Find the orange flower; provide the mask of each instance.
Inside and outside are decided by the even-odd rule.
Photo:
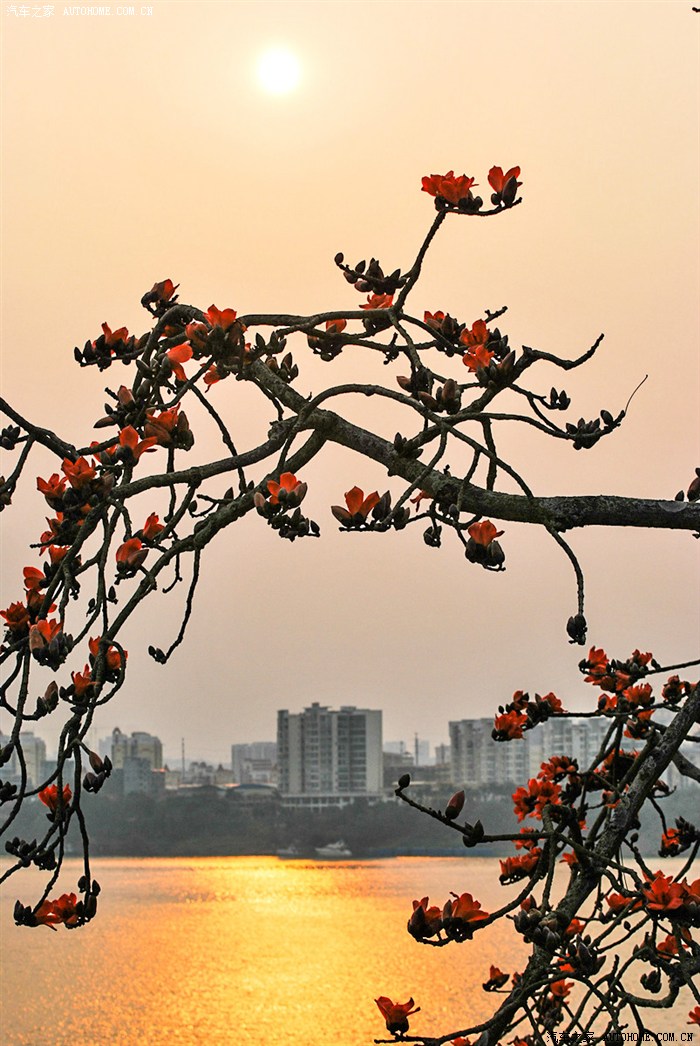
[[[646,901],[646,906],[649,911],[672,911],[681,907],[683,903],[685,890],[681,883],[673,882],[672,878],[664,876],[659,870],[641,891]]]
[[[564,980],[557,980],[559,981],[552,982],[549,987],[552,995],[556,998],[563,1000],[568,997],[573,986],[573,982],[567,982]]]
[[[356,486],[344,494],[347,510],[339,506],[332,506],[331,511],[340,522],[348,526],[353,524],[358,525],[365,522],[369,513],[379,501],[380,497],[377,491],[370,494],[365,498],[364,492]]]
[[[182,364],[192,358],[193,352],[192,346],[187,341],[170,349],[165,353],[170,363],[172,371],[177,380],[184,383],[187,379]]]
[[[87,461],[84,457],[79,457],[74,463],[68,458],[64,459],[62,465],[63,470],[73,488],[77,490],[80,490],[89,485],[92,480],[96,477],[96,469],[91,465]]]
[[[165,525],[159,521],[159,516],[154,512],[149,515],[142,529],[143,540],[150,541],[154,541],[161,533],[165,529]]]
[[[23,632],[29,624],[29,615],[27,609],[23,603],[18,601],[9,605],[7,609],[0,612],[0,617],[4,618],[8,629],[12,632]]]
[[[120,446],[129,450],[134,460],[137,462],[143,453],[150,450],[158,441],[154,436],[141,440],[136,430],[131,426],[127,426],[120,430],[119,439]]]
[[[387,294],[378,294],[374,293],[368,296],[367,303],[360,305],[360,308],[366,310],[387,309],[391,307],[393,303],[393,295]]]
[[[508,190],[514,197],[516,188],[523,183],[517,181],[521,170],[519,166],[514,167],[510,169],[504,174],[501,167],[495,166],[490,169],[488,176],[488,181],[496,194],[503,195],[506,188],[511,179],[516,180],[516,185]]]
[[[58,546],[52,545],[48,547],[48,551],[51,563],[53,565],[59,564],[69,551],[71,546]]]
[[[294,474],[287,472],[281,475],[279,483],[273,480],[267,481],[267,487],[270,495],[269,500],[269,504],[276,505],[280,503],[280,491],[284,492],[281,499],[285,502],[290,495],[295,495],[296,499],[295,503],[300,502],[305,494],[307,488],[305,484],[298,480]]]
[[[462,358],[463,363],[473,374],[481,368],[488,367],[495,353],[483,345],[479,345],[468,350]]]
[[[212,364],[206,372],[203,377],[204,384],[207,386],[207,391],[214,384],[223,379],[216,364]]]
[[[179,414],[180,404],[178,403],[173,407],[162,411],[156,416],[153,411],[148,411],[144,428],[145,437],[155,437],[159,445],[172,446],[181,421]],[[183,413],[182,418],[186,418]]]
[[[582,935],[585,929],[585,924],[577,918],[573,918],[564,932],[566,937],[573,937],[578,935]]]
[[[119,650],[110,644],[105,651],[105,660],[107,667],[110,672],[118,672],[122,666],[122,656]],[[95,637],[90,639],[88,644],[90,653],[96,660],[100,649],[101,637]],[[129,653],[125,650],[122,654],[125,663]]]
[[[490,333],[487,328],[485,321],[479,319],[474,322],[471,329],[465,328],[460,335],[460,342],[470,348],[486,345],[490,337]]]
[[[164,308],[170,302],[179,286],[174,284],[172,280],[168,279],[155,283],[149,292],[146,292],[141,299],[141,304],[155,315],[159,315],[160,311],[165,311]],[[152,303],[160,308],[152,309],[149,307]]]
[[[523,729],[528,720],[526,715],[516,711],[512,711],[506,714],[502,714],[495,717],[493,734],[495,739],[502,740],[518,739],[523,738]]]
[[[37,568],[33,567],[24,567],[23,573],[25,589],[29,592],[38,591],[39,588],[42,587],[46,580],[45,574]]]
[[[551,782],[531,779],[528,784],[528,788],[519,787],[512,796],[514,803],[514,811],[521,822],[526,816],[540,817],[544,806],[550,803],[559,803],[560,785]]]
[[[121,342],[127,342],[129,337],[128,329],[125,327],[120,328],[113,332],[112,331],[106,322],[101,324],[106,346],[112,347]]]
[[[694,1008],[693,1010],[689,1011],[688,1015],[689,1019],[686,1023],[700,1025],[700,1005]]]
[[[232,327],[236,320],[236,311],[232,309],[219,310],[213,303],[205,314],[208,321],[211,326],[220,327],[225,331]]]
[[[501,869],[499,880],[503,885],[516,882],[527,877],[534,871],[538,864],[542,851],[536,847],[529,852],[517,857],[511,857],[499,861]]]
[[[45,497],[47,501],[52,508],[56,508],[61,502],[65,492],[67,480],[54,473],[47,481],[37,477],[37,488]]]
[[[58,785],[52,784],[39,792],[39,798],[42,803],[47,806],[52,813],[55,813],[59,804],[59,794]],[[72,798],[72,793],[69,785],[64,785],[62,792],[62,805],[65,809],[69,804]]]
[[[56,620],[39,619],[36,623],[30,626],[30,650],[37,649],[49,644],[62,631],[62,625],[60,621]]]
[[[374,999],[386,1023],[387,1030],[393,1034],[402,1035],[406,1033],[409,1027],[408,1016],[419,1011],[419,1007],[414,1007],[414,1001],[412,997],[405,1004],[395,1003],[387,997],[381,997]]]
[[[661,847],[659,852],[659,856],[676,856],[681,850],[681,843],[679,830],[675,828],[670,828],[663,832],[661,842]]]
[[[485,520],[481,522],[472,524],[468,529],[469,536],[479,545],[485,548],[489,546],[494,539],[502,535],[505,531],[498,531],[493,523],[489,520]]]
[[[498,967],[491,965],[490,968],[489,977],[482,987],[484,991],[494,991],[504,986],[508,981],[510,977],[510,973],[503,973]]]
[[[53,901],[45,899],[34,914],[35,925],[46,925],[53,930],[57,930],[56,924],[63,924],[67,926],[75,926],[79,919],[78,900],[76,895],[72,893],[62,895]]]
[[[642,902],[638,898],[626,896],[618,893],[609,893],[605,899],[612,913],[617,914],[624,910],[629,913],[637,910],[642,907]]]
[[[327,333],[340,334],[347,326],[347,321],[342,318],[327,320],[325,325]]]
[[[466,199],[470,196],[472,187],[476,184],[474,179],[464,175],[455,177],[452,170],[443,175],[432,174],[434,175],[422,177],[422,190],[434,197],[441,197],[452,205],[457,205],[462,199]]]
[[[119,571],[134,571],[140,567],[144,561],[148,553],[148,549],[143,549],[142,542],[139,538],[133,537],[123,543],[116,552],[116,560]]]
[[[447,901],[443,909],[443,922],[447,933],[451,936],[462,937],[466,933],[471,936],[472,928],[471,924],[477,924],[489,919],[489,913],[482,910],[480,902],[474,899],[470,893],[465,893],[458,895],[451,891],[451,896],[456,899]]]
[[[429,938],[438,934],[442,926],[442,909],[435,905],[429,907],[429,898],[426,896],[419,901],[413,900],[413,913],[408,922],[407,927],[409,933],[418,940]]]
[[[83,697],[94,685],[91,674],[89,665],[86,664],[82,672],[72,672],[71,676],[76,697]]]

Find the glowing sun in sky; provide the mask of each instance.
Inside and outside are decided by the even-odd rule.
[[[301,69],[299,61],[293,52],[283,47],[272,47],[265,51],[260,58],[257,67],[257,74],[259,82],[263,89],[272,94],[280,95],[289,93],[295,89],[299,82]]]

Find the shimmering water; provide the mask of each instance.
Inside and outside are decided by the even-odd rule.
[[[403,1002],[412,994],[422,1011],[412,1021],[412,1031],[440,1036],[490,1014],[493,1001],[480,989],[491,962],[510,972],[523,967],[526,950],[508,922],[488,928],[470,942],[438,949],[418,944],[405,932],[412,899],[427,895],[441,905],[451,891],[470,892],[492,911],[516,890],[498,886],[496,860],[471,857],[452,859],[401,858],[383,861],[326,863],[259,857],[98,860],[96,872],[103,889],[97,921],[77,931],[15,928],[10,911],[18,892],[25,904],[31,902],[30,875],[16,877],[6,886],[0,912],[3,954],[1,1046],[163,1046],[171,1044],[328,1046],[366,1046],[383,1033],[383,1022],[372,999],[383,994]],[[661,1014],[655,1027],[686,1031],[687,999],[671,1016]],[[68,862],[59,891],[68,890],[81,873],[77,862]]]

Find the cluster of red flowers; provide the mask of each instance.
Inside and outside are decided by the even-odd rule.
[[[622,912],[626,914],[643,909],[649,914],[658,917],[667,917],[686,926],[700,926],[700,878],[688,883],[685,879],[677,881],[658,870],[651,878],[647,877],[645,884],[640,891],[627,894],[612,892],[605,897],[611,914],[617,914]]]
[[[418,901],[413,900],[413,912],[407,924],[408,932],[416,939],[422,941],[435,937],[440,938],[441,931],[447,939],[461,941],[470,939],[476,929],[490,918],[489,913],[482,910],[481,905],[470,893],[457,894],[453,892],[441,908],[430,904],[427,896]]]
[[[519,690],[514,693],[511,702],[499,708],[499,713],[494,720],[493,739],[499,741],[506,741],[523,738],[523,731],[529,729],[555,715],[561,714],[565,711],[559,698],[552,692],[543,695],[535,694],[534,699],[526,692]]]

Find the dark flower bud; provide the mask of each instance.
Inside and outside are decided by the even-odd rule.
[[[399,777],[398,781],[398,785],[399,789],[403,789],[407,788],[410,784],[411,779],[409,773],[404,773]]]
[[[446,806],[444,815],[446,819],[451,820],[455,819],[459,814],[464,806],[465,798],[465,794],[464,790],[460,790],[453,795]]]

